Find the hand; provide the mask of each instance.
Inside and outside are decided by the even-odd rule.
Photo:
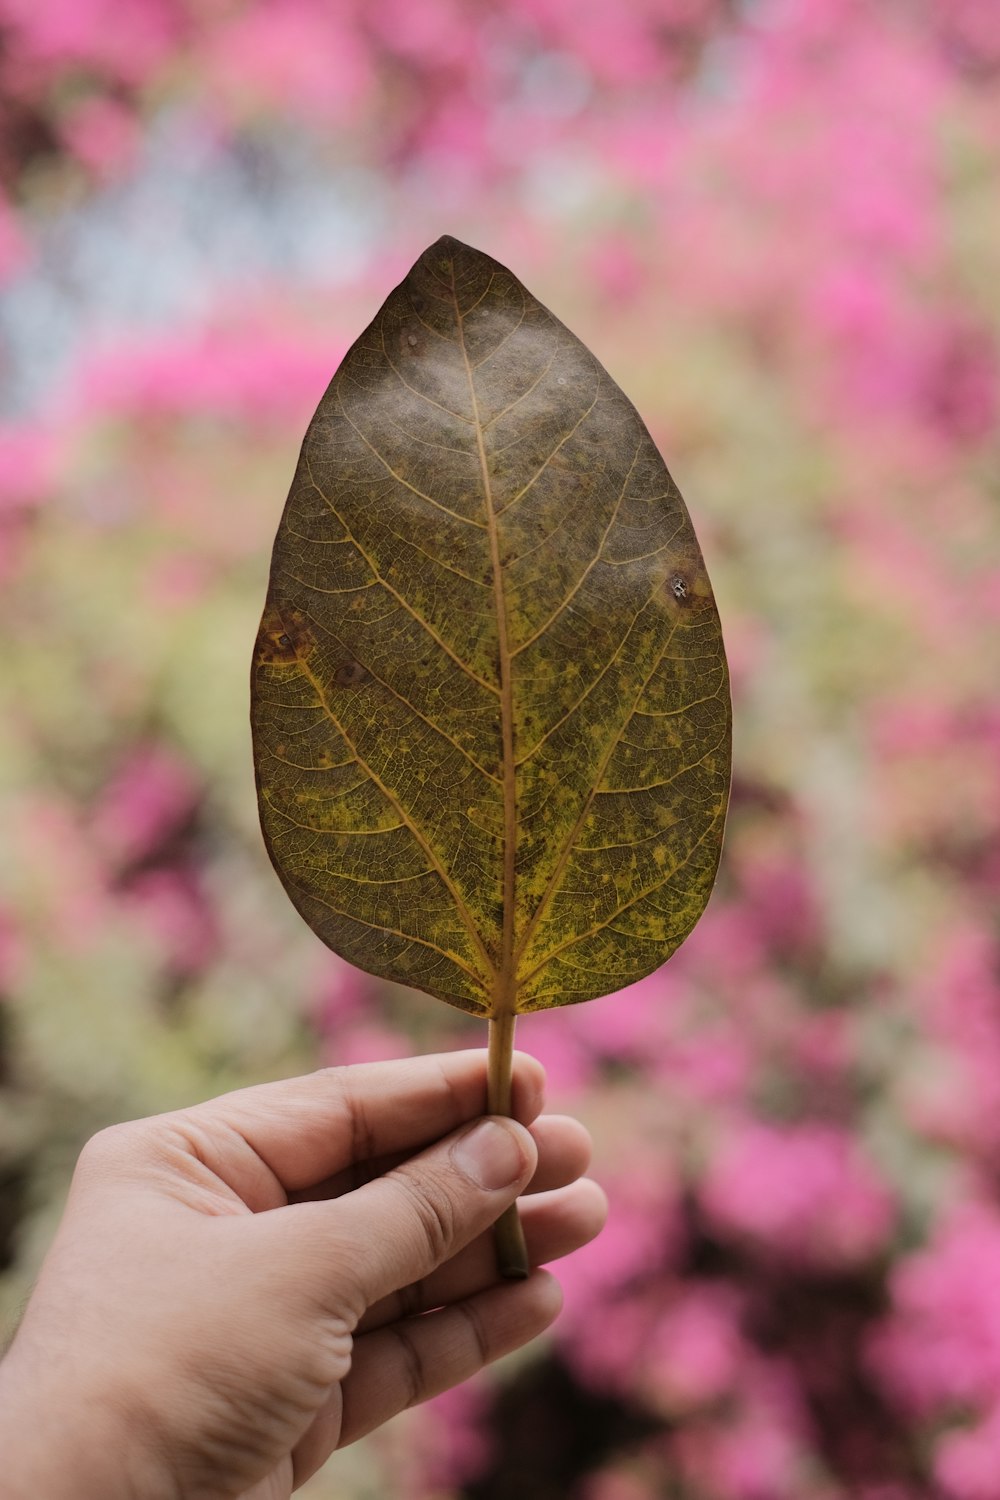
[[[112,1127],[88,1142],[77,1165],[65,1215],[12,1348],[0,1367],[0,1445],[8,1500],[227,1500],[284,1500],[336,1450],[408,1407],[464,1380],[490,1361],[524,1344],[551,1323],[561,1303],[557,1283],[537,1270],[524,1282],[498,1284],[489,1226],[526,1186],[521,1213],[532,1264],[562,1256],[598,1233],[606,1211],[600,1188],[580,1177],[590,1156],[584,1128],[565,1117],[540,1117],[544,1074],[537,1062],[515,1056],[514,1112],[520,1122],[479,1119],[485,1103],[485,1052],[465,1052],[339,1069],[239,1091],[186,1110]]]

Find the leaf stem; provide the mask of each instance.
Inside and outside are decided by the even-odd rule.
[[[488,1025],[488,1111],[493,1114],[511,1117],[513,1044],[516,1016],[511,1010],[490,1019]],[[528,1257],[516,1203],[506,1209],[494,1227],[494,1235],[498,1267],[501,1277],[513,1280],[525,1279],[529,1273]]]

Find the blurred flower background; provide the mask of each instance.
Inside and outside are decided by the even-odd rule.
[[[716,583],[734,675],[737,775],[723,871],[705,919],[669,966],[618,996],[522,1022],[519,1041],[549,1066],[554,1101],[589,1122],[614,1210],[608,1231],[564,1270],[568,1307],[548,1343],[334,1459],[307,1496],[475,1500],[998,1500],[1000,1481],[1000,9],[978,0],[0,0],[0,621],[0,1318],[12,1325],[52,1230],[78,1146],[98,1126],[309,1066],[482,1042],[477,1024],[429,999],[376,984],[326,953],[298,919],[268,866],[257,825],[247,720],[248,670],[274,531],[307,420],[343,352],[423,247],[447,231],[501,258],[588,343],[639,406],[688,500]]]

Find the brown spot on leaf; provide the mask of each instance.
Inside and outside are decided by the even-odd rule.
[[[370,673],[360,662],[352,658],[340,665],[335,672],[333,680],[336,686],[341,687],[357,686],[369,679]]]
[[[266,664],[286,664],[307,657],[315,645],[315,637],[301,611],[293,610],[280,613],[273,609],[267,609],[262,620],[258,636],[256,658],[258,662]]]

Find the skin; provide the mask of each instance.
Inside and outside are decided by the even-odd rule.
[[[539,1065],[522,1053],[515,1056],[513,1108],[517,1121],[484,1118],[487,1055],[476,1051],[336,1069],[232,1093],[192,1108],[109,1128],[87,1144],[78,1162],[65,1214],[12,1347],[0,1366],[0,1440],[6,1500],[225,1500],[284,1500],[335,1451],[412,1405],[454,1385],[543,1332],[560,1310],[559,1286],[545,1270],[517,1283],[498,1283],[489,1227],[517,1194],[532,1265],[569,1253],[599,1232],[607,1210],[601,1189],[581,1176],[589,1161],[589,1138],[577,1121],[541,1114],[544,1076]]]

